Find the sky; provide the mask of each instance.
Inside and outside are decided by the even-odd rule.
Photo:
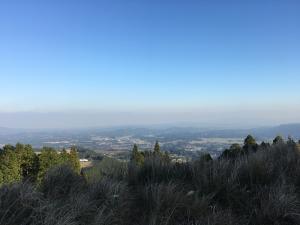
[[[227,0],[194,1],[188,0],[125,0],[0,0],[0,126],[38,128],[125,125],[172,123],[202,124],[236,126],[254,126],[296,122],[300,122],[300,3],[296,0],[255,0],[249,1]]]

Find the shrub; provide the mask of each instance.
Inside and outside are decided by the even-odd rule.
[[[91,168],[89,168],[83,171],[83,173],[85,177],[88,181],[93,182],[99,180],[103,178],[110,178],[118,180],[122,180],[123,179],[127,176],[128,170],[127,164],[112,158],[105,157],[99,162]]]
[[[20,224],[24,225],[35,224],[41,217],[38,211],[42,206],[44,202],[41,193],[37,192],[34,186],[27,182],[22,183],[18,183],[10,185],[3,185],[0,189],[0,225],[9,225]]]
[[[41,186],[41,190],[45,197],[49,199],[56,200],[64,199],[69,197],[69,195],[71,195],[81,190],[84,185],[84,179],[80,176],[72,169],[68,166],[67,165],[63,165],[61,166],[55,167],[49,170],[42,181]]]

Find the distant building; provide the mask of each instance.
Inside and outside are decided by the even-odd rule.
[[[79,159],[80,162],[88,162],[90,160],[86,159]]]

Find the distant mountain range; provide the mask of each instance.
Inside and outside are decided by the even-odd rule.
[[[87,133],[93,133],[111,136],[139,135],[155,135],[153,134],[164,135],[170,134],[177,135],[192,135],[196,134],[205,137],[226,137],[230,138],[237,137],[243,137],[246,135],[251,134],[259,138],[271,138],[277,135],[281,135],[285,137],[289,136],[289,135],[295,138],[300,138],[300,123],[294,123],[292,124],[284,124],[277,126],[260,127],[256,128],[246,129],[216,129],[208,128],[186,127],[153,128],[143,127],[123,127],[101,128],[73,129],[29,129],[21,128],[23,129],[14,128],[0,127],[0,135],[5,135],[3,136],[11,135],[27,133],[28,134],[55,133],[59,134],[66,133],[74,134]]]
[[[203,137],[222,137],[226,138],[239,137],[244,137],[249,134],[251,134],[256,137],[260,139],[266,139],[273,138],[278,135],[280,135],[284,137],[286,137],[290,136],[296,139],[300,139],[300,123],[298,124],[285,124],[277,126],[271,127],[264,127],[248,129],[232,129],[214,130],[201,132]]]

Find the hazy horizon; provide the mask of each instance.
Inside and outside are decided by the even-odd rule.
[[[135,1],[73,1],[69,0],[55,1],[29,1],[11,0],[0,2],[0,81],[1,85],[0,106],[0,126],[5,127],[32,128],[72,128],[81,127],[166,124],[204,124],[208,126],[251,127],[300,122],[300,66],[300,3],[296,1],[253,1],[249,2],[233,1]]]
[[[211,128],[251,128],[269,126],[275,126],[283,124],[298,123],[300,120],[298,111],[291,112],[286,109],[269,110],[261,110],[259,115],[254,111],[249,110],[225,111],[223,110],[202,112],[198,110],[194,110],[189,112],[139,112],[95,112],[74,111],[62,112],[0,112],[0,127],[34,129],[64,129],[81,128],[104,127],[113,127],[130,126],[137,127],[158,126],[173,127],[171,126],[188,127]],[[288,119],[284,118],[285,114],[289,114]]]

